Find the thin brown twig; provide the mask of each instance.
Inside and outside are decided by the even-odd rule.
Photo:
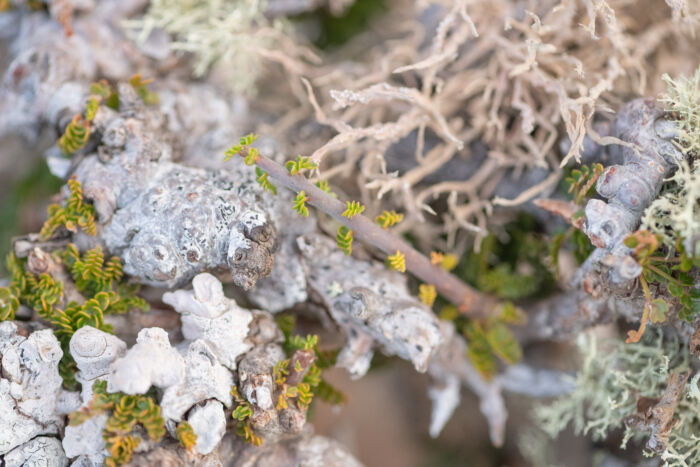
[[[304,191],[308,198],[307,202],[331,216],[353,231],[356,238],[376,247],[385,253],[391,255],[399,251],[405,256],[406,269],[422,281],[434,285],[440,295],[458,307],[461,312],[475,316],[484,316],[498,302],[495,298],[478,292],[452,274],[440,267],[432,264],[428,258],[415,249],[411,245],[388,230],[384,229],[364,215],[356,215],[350,218],[341,216],[346,208],[345,204],[312,184],[301,174],[291,175],[284,167],[264,156],[259,155],[256,162],[257,166],[287,188],[297,193]],[[247,156],[247,147],[240,154]]]

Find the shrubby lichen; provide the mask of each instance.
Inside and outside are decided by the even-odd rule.
[[[661,235],[665,244],[672,247],[679,238],[682,242],[685,249],[690,256],[700,256],[700,66],[690,79],[682,76],[674,80],[667,75],[662,76],[668,85],[668,92],[660,99],[667,111],[672,112],[677,118],[678,133],[675,138],[677,145],[687,157],[685,161],[680,161],[676,172],[666,183],[660,195],[645,212],[642,221],[642,227]]]
[[[265,2],[258,0],[156,0],[151,2],[148,10],[143,17],[126,23],[140,40],[146,40],[156,27],[173,36],[170,46],[173,50],[188,52],[194,55],[193,70],[195,76],[200,77],[207,73],[216,62],[222,62],[226,69],[233,89],[239,91],[249,91],[254,89],[254,84],[261,70],[261,60],[275,55],[274,50],[284,38],[285,22],[281,19],[268,19],[264,14]]]
[[[644,439],[646,434],[625,426],[624,418],[637,413],[639,397],[659,398],[666,388],[669,374],[687,371],[690,367],[690,357],[688,349],[679,338],[666,336],[660,331],[649,330],[638,344],[626,344],[618,340],[604,340],[589,333],[579,336],[577,344],[583,360],[576,378],[575,390],[550,404],[537,407],[534,414],[538,424],[550,437],[555,437],[571,423],[576,435],[590,435],[594,441],[605,439],[612,430],[624,428],[625,434],[622,444],[623,449],[631,438]],[[700,437],[700,392],[697,387],[697,376],[684,388],[674,414],[678,421],[671,431],[668,444],[659,457],[668,465],[690,466],[700,464]],[[644,455],[653,455],[645,451]]]

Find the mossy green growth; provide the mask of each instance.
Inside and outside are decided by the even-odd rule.
[[[582,360],[573,391],[549,404],[537,407],[534,412],[537,423],[553,439],[571,423],[576,435],[589,435],[595,440],[603,440],[612,430],[625,428],[623,448],[631,437],[642,439],[649,435],[624,426],[623,418],[637,413],[637,402],[639,397],[657,398],[661,396],[671,373],[687,371],[690,367],[688,346],[675,337],[665,337],[661,331],[652,329],[647,331],[642,340],[636,344],[626,344],[619,340],[604,340],[589,334],[580,335],[576,341]],[[672,428],[666,450],[659,455],[669,465],[700,465],[700,444],[696,441],[700,430],[700,391],[697,385],[699,377],[695,376],[686,386],[675,410],[675,417],[678,421]]]
[[[468,340],[468,356],[471,362],[483,377],[488,380],[498,372],[499,360],[506,364],[516,364],[522,357],[522,349],[509,326],[525,324],[526,319],[524,313],[509,302],[505,302],[492,311],[487,318],[477,320],[467,319],[454,305],[445,305],[440,312],[440,318],[446,320],[453,321],[457,330]]]
[[[327,402],[337,405],[346,401],[345,395],[322,378],[322,370],[334,365],[338,351],[321,350],[318,346],[318,335],[308,335],[304,337],[293,334],[296,322],[294,315],[289,314],[281,314],[276,317],[277,324],[282,331],[285,338],[282,345],[288,358],[282,360],[276,364],[273,370],[273,377],[275,381],[276,410],[287,410],[293,402],[301,410],[308,410],[316,396]],[[246,399],[241,396],[237,386],[233,386],[231,392],[235,405],[232,416],[236,424],[236,433],[247,442],[259,447],[263,442],[262,438],[256,434],[251,422],[256,409]],[[312,351],[316,354],[316,360],[308,369],[302,381],[292,387],[286,383],[291,370],[290,362],[294,353],[299,350]],[[296,371],[301,371],[301,365],[297,359]]]
[[[81,256],[75,245],[69,244],[63,253],[62,258],[72,277],[79,291],[86,297],[93,297],[100,293],[108,293],[110,304],[106,310],[106,314],[123,314],[132,309],[140,309],[146,312],[149,307],[146,301],[137,295],[140,285],[122,282],[123,272],[120,259],[116,255],[105,261],[101,246],[87,251]]]
[[[153,82],[153,79],[142,79],[141,75],[138,73],[129,78],[129,83],[139,96],[146,105],[155,105],[159,103],[159,98],[157,94],[153,92],[148,89],[148,85]]]
[[[134,451],[142,441],[143,430],[153,442],[158,443],[165,434],[165,422],[161,414],[161,407],[155,402],[155,398],[150,395],[128,395],[120,392],[114,393],[107,393],[107,381],[96,381],[93,385],[94,398],[87,406],[69,415],[69,422],[71,426],[79,425],[93,417],[106,412],[111,412],[102,435],[110,455],[105,461],[105,466],[113,466],[125,464],[130,461]],[[137,428],[139,424],[143,429]]]
[[[240,395],[237,386],[234,385],[231,390],[231,394],[236,405],[236,406],[232,413],[232,417],[236,422],[236,433],[247,442],[259,447],[263,442],[262,438],[255,433],[250,423],[250,419],[253,414],[253,408],[249,402]]]
[[[339,349],[325,350],[318,347],[319,339],[317,335],[309,335],[302,337],[298,335],[294,335],[294,331],[296,324],[295,316],[290,314],[281,314],[276,316],[276,321],[285,338],[283,348],[289,358],[296,350],[313,350],[316,356],[316,360],[309,369],[303,381],[310,386],[311,396],[318,396],[321,400],[334,405],[338,405],[344,403],[347,399],[346,395],[341,391],[329,383],[323,377],[323,371],[335,365]],[[310,406],[311,400],[308,401]]]
[[[640,230],[628,236],[624,241],[625,246],[634,250],[632,254],[635,260],[642,268],[642,274],[639,279],[645,294],[650,313],[649,317],[652,323],[660,323],[665,321],[668,317],[666,312],[670,309],[672,305],[677,305],[679,318],[691,323],[700,310],[700,288],[694,287],[700,264],[700,257],[691,258],[687,255],[681,242],[677,240],[676,249],[676,256],[665,256],[660,235],[654,235],[648,231]],[[668,304],[665,298],[658,297],[652,301],[647,284],[656,284],[660,290],[665,289],[674,299]]]
[[[502,239],[491,234],[484,238],[478,252],[471,251],[463,257],[455,271],[458,276],[479,290],[507,300],[513,300],[532,297],[540,297],[550,292],[555,279],[546,264],[546,260],[549,250],[545,237],[537,232],[537,225],[532,217],[520,216],[516,221],[507,225]]]
[[[88,325],[106,332],[112,332],[111,326],[104,322],[104,314],[121,314],[135,308],[148,309],[147,303],[141,298],[136,296],[137,286],[120,283],[123,275],[119,259],[114,257],[105,263],[101,248],[96,248],[81,255],[72,243],[63,252],[57,251],[53,253],[56,263],[63,262],[74,281],[76,287],[86,300],[83,304],[73,301],[65,303],[63,282],[55,280],[52,276],[46,273],[37,276],[26,270],[26,259],[21,259],[12,254],[8,256],[7,265],[10,275],[10,284],[6,287],[0,288],[0,321],[13,319],[20,303],[37,311],[40,317],[53,325],[55,334],[61,345],[64,354],[59,366],[59,371],[67,388],[74,389],[78,387],[75,378],[76,367],[69,351],[69,343],[72,336],[79,328]]]
[[[42,240],[46,240],[52,237],[59,228],[63,227],[69,231],[75,233],[79,228],[89,235],[96,236],[96,227],[94,213],[94,207],[90,204],[84,202],[81,184],[73,177],[68,182],[70,194],[66,200],[65,205],[55,204],[50,205],[48,209],[48,219],[44,224],[40,232],[40,236]]]

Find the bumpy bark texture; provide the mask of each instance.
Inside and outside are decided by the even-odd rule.
[[[276,243],[276,231],[255,190],[250,190],[250,184],[256,182],[249,177],[242,179],[228,173],[181,166],[170,160],[171,148],[162,113],[145,109],[130,86],[120,86],[120,115],[101,107],[95,120],[97,129],[104,134],[97,154],[88,156],[78,167],[77,176],[83,185],[85,195],[94,201],[100,222],[104,227],[100,236],[111,251],[123,259],[125,272],[150,284],[170,287],[185,284],[200,271],[230,268],[234,283],[249,289],[258,278],[270,273]]]

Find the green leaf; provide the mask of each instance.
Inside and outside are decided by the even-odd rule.
[[[652,283],[664,283],[669,282],[665,278],[648,269],[644,269],[643,271],[643,275],[647,282]]]
[[[675,297],[679,297],[683,295],[684,292],[682,287],[678,284],[674,282],[669,282],[667,285],[668,290],[671,295]]]
[[[276,195],[277,191],[276,186],[269,181],[268,177],[268,173],[261,170],[260,168],[256,167],[255,170],[258,184],[266,191],[268,191]]]
[[[506,325],[501,323],[494,323],[488,327],[486,334],[486,338],[493,352],[497,355],[504,361],[509,364],[516,364],[522,357],[522,350],[514,335]]]
[[[244,421],[246,419],[251,417],[253,413],[250,405],[246,404],[242,404],[238,406],[233,410],[232,417],[240,421]]]
[[[682,305],[686,307],[692,307],[692,305],[693,301],[689,295],[685,295],[685,294],[679,298],[681,299],[679,300]]]
[[[343,251],[345,255],[350,255],[352,251],[353,235],[353,231],[344,226],[341,225],[338,229],[336,237],[336,243],[339,248]]]
[[[308,209],[305,203],[310,199],[306,195],[304,191],[300,191],[295,198],[293,203],[293,207],[294,211],[298,213],[304,217],[308,217],[309,213]]]
[[[669,308],[667,303],[662,299],[658,298],[651,301],[650,321],[655,324],[661,323],[667,320],[666,314]]]
[[[497,364],[495,356],[486,338],[486,336],[481,325],[475,322],[468,322],[463,326],[462,331],[468,341],[468,357],[474,366],[484,378],[489,379],[495,375],[497,368]]]
[[[285,165],[286,168],[291,175],[297,175],[303,171],[317,168],[317,163],[311,162],[309,157],[298,155],[296,161],[288,161]]]
[[[694,277],[686,272],[680,272],[678,278],[682,285],[688,287],[693,285],[694,283]]]
[[[509,324],[524,324],[527,318],[525,314],[522,310],[518,308],[511,302],[505,302],[502,306],[498,315],[498,318],[501,322]]]
[[[688,272],[693,266],[693,262],[691,258],[684,254],[681,255],[681,260],[679,266],[681,271],[686,272]]]

